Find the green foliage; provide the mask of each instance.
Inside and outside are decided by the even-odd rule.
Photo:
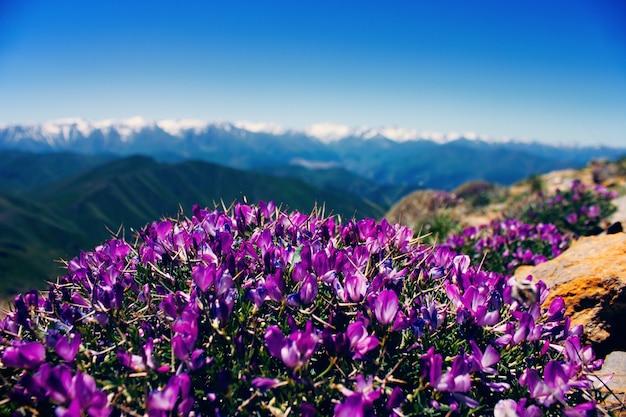
[[[486,181],[472,181],[462,185],[453,191],[456,196],[463,199],[469,207],[475,208],[487,206],[492,202],[492,195],[494,195],[496,187],[492,184]]]
[[[449,237],[445,245],[456,252],[468,255],[473,262],[480,265],[485,270],[509,275],[513,275],[516,268],[522,265],[537,265],[557,256],[570,246],[571,235],[561,233],[553,224],[526,224],[514,219],[508,219],[504,220],[496,219],[489,224],[478,227],[471,227],[464,229],[462,233],[458,233]]]
[[[528,178],[526,182],[529,184],[531,193],[536,194],[543,193],[545,189],[545,185],[541,175],[535,174]]]
[[[440,210],[430,218],[419,223],[413,228],[415,231],[424,242],[428,244],[435,244],[443,241],[452,233],[459,232],[461,228],[460,224],[446,209]]]
[[[556,225],[560,229],[578,236],[586,236],[600,233],[603,229],[603,224],[610,215],[616,211],[616,207],[612,204],[611,200],[616,197],[616,194],[599,185],[592,188],[586,186],[579,181],[574,181],[569,189],[565,191],[558,190],[555,196],[547,196],[541,195],[520,212],[518,216],[523,222],[536,224],[540,223]]]

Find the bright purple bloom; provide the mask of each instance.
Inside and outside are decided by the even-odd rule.
[[[384,325],[388,325],[392,323],[395,317],[399,307],[398,295],[392,290],[383,290],[378,294],[373,303],[373,310],[376,317],[379,322]]]
[[[191,305],[186,306],[182,313],[174,322],[172,326],[172,329],[175,333],[172,339],[172,348],[176,357],[182,360],[186,360],[194,348],[198,335],[198,319],[199,315],[192,303]]]
[[[542,417],[542,412],[537,406],[533,405],[529,406],[528,408],[524,408],[526,403],[526,399],[522,398],[519,403],[516,402],[512,399],[508,399],[500,400],[496,405],[494,409],[494,417]]]
[[[496,324],[500,320],[499,310],[493,307],[491,303],[491,295],[488,288],[484,286],[477,287],[472,285],[467,288],[463,294],[461,294],[458,286],[454,284],[447,284],[446,291],[448,296],[458,310],[466,310],[479,326],[488,326]],[[457,320],[463,317],[463,314],[457,316]]]
[[[450,370],[442,375],[442,366],[443,360],[441,355],[434,353],[434,347],[431,347],[421,358],[423,368],[422,375],[428,378],[430,385],[434,388],[440,391],[451,392],[467,392],[471,387],[471,381],[469,373],[470,369],[464,354],[457,355],[454,360]]]
[[[132,354],[122,350],[118,350],[117,354],[118,362],[122,365],[126,367],[131,369],[136,372],[142,372],[146,370],[146,365],[143,358],[141,356]]]
[[[479,371],[492,374],[497,374],[497,371],[493,368],[491,366],[499,362],[500,356],[497,350],[488,344],[483,353],[473,339],[469,341],[472,351],[472,357],[470,355],[471,371]]]
[[[362,300],[366,293],[368,286],[368,282],[364,276],[360,273],[350,274],[351,275],[346,276],[344,283],[344,290],[347,296],[345,301],[358,302]]]
[[[354,359],[358,360],[363,359],[368,352],[376,348],[380,343],[376,336],[368,334],[366,327],[361,321],[357,321],[348,325],[346,334],[350,342],[350,349],[353,353]]]
[[[41,344],[37,342],[25,342],[17,339],[13,344],[5,349],[2,355],[2,361],[5,366],[9,367],[25,369],[36,369],[45,359],[45,347]]]
[[[358,417],[373,416],[373,402],[380,397],[380,388],[375,390],[373,387],[373,377],[369,377],[367,381],[361,373],[356,378],[356,391],[352,391],[346,388],[341,388],[341,392],[346,396],[344,402],[336,405],[334,411],[334,417]]]
[[[588,208],[588,216],[593,219],[599,216],[600,212],[600,207],[597,205],[593,205],[589,207]]]
[[[71,342],[68,342],[68,339],[66,337],[60,336],[54,346],[54,349],[56,352],[64,361],[69,362],[73,361],[79,349],[81,342],[81,333],[76,333],[71,335]]]
[[[251,381],[253,386],[260,389],[264,391],[268,389],[272,389],[278,387],[285,382],[281,380],[276,378],[256,377]]]
[[[302,281],[302,285],[299,292],[300,300],[304,305],[308,305],[312,303],[315,299],[317,295],[318,291],[318,287],[317,278],[312,274],[308,274],[304,280]]]
[[[557,402],[567,404],[566,396],[572,387],[583,388],[588,388],[590,381],[576,380],[576,372],[575,368],[570,368],[558,361],[553,360],[547,363],[544,369],[544,376],[543,380],[535,369],[528,369],[521,375],[519,380],[520,384],[527,387],[531,395],[538,403],[548,407]]]
[[[190,377],[183,372],[182,374],[172,376],[163,390],[156,390],[149,393],[146,404],[148,416],[153,417],[164,417],[170,414],[168,412],[174,410],[180,394],[180,402],[177,409],[180,415],[187,415],[193,406],[193,397],[189,396],[191,385]]]
[[[34,377],[38,384],[46,388],[46,392],[50,399],[60,405],[56,408],[55,412],[57,416],[79,417],[86,414],[92,417],[108,417],[112,410],[108,402],[106,394],[102,391],[97,389],[94,378],[79,371],[74,376],[68,365],[62,364],[52,368],[46,363],[39,370]]]
[[[277,326],[269,326],[265,333],[265,340],[269,353],[273,356],[282,360],[285,365],[291,368],[299,368],[303,366],[314,353],[319,339],[311,322],[307,322],[305,330],[298,330],[290,334],[289,337],[285,337]]]
[[[208,288],[212,285],[215,280],[216,269],[214,264],[206,266],[202,264],[193,266],[191,274],[194,281],[198,286],[202,292],[206,292]]]
[[[393,387],[393,389],[388,399],[387,403],[385,407],[387,411],[391,411],[395,408],[399,407],[405,400],[404,394],[402,390],[399,386]]]
[[[599,370],[603,362],[604,361],[595,359],[595,352],[591,346],[582,346],[579,337],[573,336],[565,341],[565,356],[574,367],[579,371]]]

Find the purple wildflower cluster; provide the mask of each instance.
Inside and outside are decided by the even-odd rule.
[[[41,295],[33,291],[15,298],[15,308],[0,324],[0,414],[76,416],[142,415],[155,416],[186,415],[334,415],[339,416],[489,414],[499,416],[592,415],[600,398],[588,375],[600,365],[589,346],[580,345],[581,327],[571,326],[561,298],[542,308],[548,292],[542,282],[533,283],[537,302],[525,302],[514,297],[514,282],[500,274],[476,267],[467,255],[459,255],[446,247],[423,246],[408,228],[370,219],[346,221],[278,210],[271,202],[254,206],[238,204],[226,212],[193,208],[192,217],[154,222],[143,229],[134,245],[115,238],[69,262],[67,274]]]
[[[611,200],[617,197],[617,193],[599,185],[592,187],[587,186],[578,180],[574,180],[568,190],[557,190],[556,195],[552,196],[539,195],[538,199],[520,213],[519,218],[526,222],[533,223],[550,223],[555,225],[561,230],[572,233],[577,237],[599,234],[603,229],[603,221],[616,211],[616,207],[612,204]]]
[[[557,256],[570,246],[571,235],[562,233],[554,224],[527,224],[515,219],[497,219],[486,225],[466,228],[462,233],[454,234],[447,239],[444,245],[453,251],[468,255],[476,265],[482,264],[483,269],[494,272],[512,275],[517,267],[521,265],[537,265]]]

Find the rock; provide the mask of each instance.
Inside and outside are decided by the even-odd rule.
[[[592,173],[593,182],[596,184],[605,184],[606,182],[619,175],[619,171],[617,165],[604,160],[599,160],[595,161],[590,161],[589,167]]]
[[[606,358],[601,370],[595,374],[600,380],[593,382],[595,386],[608,392],[609,396],[603,405],[607,410],[615,413],[620,416],[626,416],[626,352],[622,351],[616,351],[609,354]],[[608,380],[606,383],[600,382]]]
[[[515,274],[517,279],[523,279],[531,274],[534,279],[544,281],[551,290],[547,303],[559,295],[564,299],[568,314],[572,319],[572,323],[584,325],[586,338],[593,346],[598,356],[603,357],[615,350],[626,351],[626,275],[626,233],[583,237],[574,243],[571,247],[556,258],[540,265],[529,267],[519,267]]]
[[[606,229],[606,233],[609,234],[614,234],[623,232],[623,227],[621,222],[619,221],[612,224]]]
[[[626,195],[613,199],[613,204],[617,207],[617,211],[610,216],[609,220],[611,223],[618,222],[622,222],[622,223],[626,222]]]

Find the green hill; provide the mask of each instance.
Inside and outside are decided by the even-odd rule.
[[[13,193],[17,193],[65,178],[94,168],[111,161],[117,157],[110,155],[84,155],[66,152],[54,153],[34,153],[10,150],[1,150],[0,155],[0,190]]]
[[[316,168],[314,169],[296,165],[283,165],[263,168],[263,172],[279,177],[296,178],[300,179],[305,182],[319,188],[328,189],[341,190],[373,202],[387,210],[396,202],[406,195],[415,190],[415,186],[389,185],[382,185],[370,180],[357,175],[340,167]]]
[[[110,236],[108,229],[117,230],[122,224],[127,236],[148,222],[164,216],[175,216],[181,209],[190,214],[193,204],[210,207],[222,201],[227,205],[245,198],[251,202],[272,200],[290,210],[311,211],[315,205],[325,204],[326,212],[348,217],[368,217],[381,218],[384,213],[383,208],[342,191],[332,189],[322,190],[297,179],[274,177],[257,173],[251,173],[200,161],[186,161],[175,164],[159,163],[147,157],[135,156],[116,160],[93,169],[17,196],[7,194],[0,197],[0,298],[33,287],[41,287],[47,277],[60,275],[59,264],[53,261],[60,258],[67,259],[78,254],[80,249],[90,249]]]

